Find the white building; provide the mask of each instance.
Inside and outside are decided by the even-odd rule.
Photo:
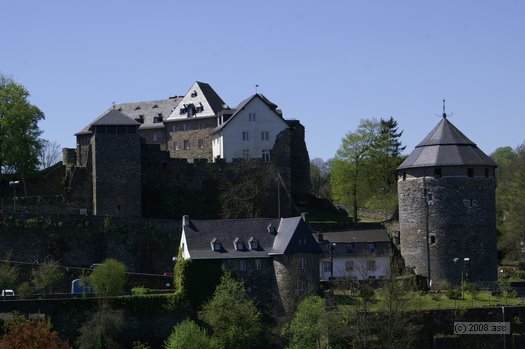
[[[235,109],[229,111],[223,111],[218,118],[218,127],[213,131],[212,138],[212,150],[214,159],[219,158],[229,162],[236,158],[259,158],[265,161],[271,161],[271,149],[273,148],[277,135],[289,127],[283,118],[281,113],[278,107],[261,94],[256,94],[241,102]]]
[[[320,261],[320,277],[322,281],[342,279],[352,279],[356,280],[375,279],[385,279],[390,277],[390,265],[392,253],[392,247],[390,239],[385,230],[377,229],[379,230],[365,230],[347,231],[317,234],[318,241],[323,251],[323,255]]]

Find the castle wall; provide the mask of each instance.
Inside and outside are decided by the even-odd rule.
[[[136,132],[126,134],[95,134],[91,140],[91,144],[93,163],[92,171],[93,181],[93,214],[98,215],[125,216],[140,216],[142,203],[141,194],[141,162],[140,137]]]
[[[494,281],[496,277],[497,260],[496,251],[495,184],[495,178],[489,174],[486,178],[485,167],[476,167],[471,178],[467,176],[468,167],[442,168],[442,177],[434,177],[434,168],[420,169],[412,169],[405,171],[405,181],[402,173],[398,182],[401,253],[408,267],[414,267],[417,274],[428,276],[428,266],[430,262],[430,278],[434,281],[442,279],[457,284],[461,279],[462,272],[468,281]],[[464,258],[469,258],[469,262],[464,262]],[[458,257],[458,262],[452,261]]]

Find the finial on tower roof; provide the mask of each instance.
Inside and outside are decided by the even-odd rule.
[[[255,86],[255,90],[256,94],[258,94],[258,90],[259,84],[256,84]]]
[[[445,120],[447,117],[446,111],[445,108],[445,99],[443,99],[443,113],[442,115]]]

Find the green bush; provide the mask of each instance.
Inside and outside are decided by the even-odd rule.
[[[450,299],[461,299],[461,290],[451,288],[453,289],[449,289],[446,293],[446,297]]]
[[[132,295],[137,296],[141,296],[146,295],[150,293],[150,289],[143,286],[138,286],[140,287],[133,287],[131,291]]]

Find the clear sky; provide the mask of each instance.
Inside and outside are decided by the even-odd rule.
[[[45,138],[67,147],[75,147],[75,134],[115,102],[120,103],[159,99],[185,94],[195,80],[209,83],[231,107],[255,92],[255,87],[283,110],[284,118],[298,118],[306,128],[306,139],[310,157],[328,159],[334,156],[346,132],[355,130],[361,118],[395,117],[404,132],[402,138],[407,154],[439,121],[444,97],[447,101],[447,113],[452,114],[449,119],[485,152],[489,154],[501,145],[515,147],[525,141],[525,1],[515,0],[366,1],[218,0],[175,1],[159,0],[98,0],[84,1],[0,0],[0,72],[23,84],[31,94],[31,102],[43,110],[47,119],[41,123]]]

